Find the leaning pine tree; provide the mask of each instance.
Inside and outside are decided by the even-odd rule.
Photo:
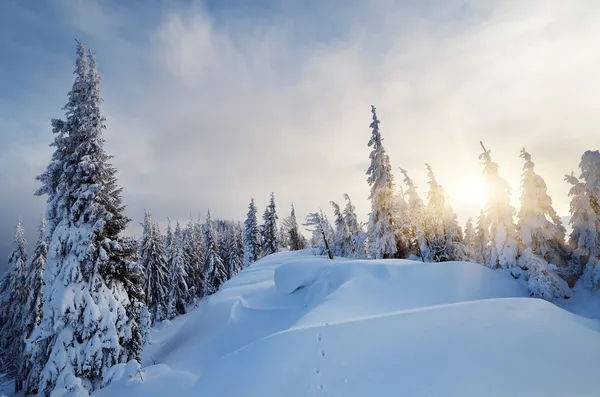
[[[100,100],[98,92],[99,79],[93,58],[80,43],[77,50],[76,77],[65,108],[66,120],[52,120],[55,151],[47,171],[39,177],[43,185],[37,194],[48,194],[47,215],[52,236],[48,252],[44,279],[45,285],[42,323],[32,332],[31,343],[47,344],[45,364],[40,376],[39,394],[43,396],[54,394],[77,396],[87,395],[102,386],[102,375],[112,366],[138,356],[139,343],[134,343],[137,325],[128,307],[130,286],[124,285],[124,280],[133,281],[127,258],[133,257],[131,244],[125,246],[119,236],[129,221],[123,214],[120,199],[121,190],[116,187],[115,170],[108,162],[110,158],[105,152],[102,134],[104,119],[99,112]]]
[[[368,226],[368,233],[370,252],[370,256],[377,259],[393,257],[397,251],[393,220],[394,192],[395,192],[393,179],[390,162],[382,143],[383,139],[380,132],[379,127],[380,122],[377,117],[375,106],[371,105],[372,119],[370,126],[372,134],[367,146],[372,147],[370,157],[371,162],[367,172],[368,177],[367,181],[371,189],[369,198],[371,201],[371,211]]]

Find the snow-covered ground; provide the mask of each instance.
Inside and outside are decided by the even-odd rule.
[[[527,291],[510,277],[473,263],[426,264],[405,260],[361,261],[340,259],[331,261],[304,251],[274,254],[256,263],[226,283],[219,292],[201,303],[198,308],[153,331],[152,342],[143,353],[143,370],[130,377],[124,376],[96,395],[104,397],[223,396],[231,397],[388,396],[434,397],[501,396],[599,396],[598,373],[600,358],[600,324],[583,300],[561,303],[566,307],[588,317],[581,317],[545,301],[527,297]]]

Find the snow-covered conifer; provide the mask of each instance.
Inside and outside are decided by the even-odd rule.
[[[335,256],[348,257],[352,251],[352,237],[339,205],[331,200],[331,204],[334,210],[334,219],[335,230],[332,243],[332,251]]]
[[[276,208],[275,204],[274,193],[271,193],[269,203],[263,215],[263,219],[264,223],[261,229],[263,251],[265,256],[272,254],[278,251],[279,245],[278,238],[277,221],[278,217],[276,213]]]
[[[319,212],[309,213],[306,218],[304,225],[308,230],[312,232],[311,243],[313,251],[316,255],[328,254],[330,257],[334,254],[331,251],[331,243],[334,232],[325,214],[320,210]]]
[[[107,161],[111,158],[104,151],[102,134],[104,119],[100,114],[99,78],[94,57],[80,44],[78,48],[74,83],[65,108],[66,121],[53,120],[53,131],[56,135],[54,145],[56,149],[47,171],[38,178],[43,184],[37,194],[48,194],[47,216],[52,237],[46,262],[43,313],[42,323],[34,331],[30,339],[31,343],[47,343],[45,365],[40,377],[39,394],[46,397],[56,389],[74,395],[86,395],[102,385],[102,376],[106,369],[139,354],[131,351],[134,346],[136,319],[129,316],[131,302],[127,294],[130,288],[124,281],[133,282],[132,273],[127,266],[131,253],[127,244],[118,237],[129,221],[124,215],[120,199],[121,189],[117,187],[114,168]]]
[[[596,151],[586,151],[582,156],[579,166],[581,170],[581,175],[580,177],[585,189],[585,196],[589,203],[580,203],[582,209],[577,212],[577,218],[573,224],[574,233],[576,225],[579,230],[575,237],[579,237],[579,242],[576,247],[577,253],[574,254],[574,259],[579,262],[584,272],[582,276],[583,284],[595,290],[600,289],[600,241],[598,236],[600,236],[600,153],[597,149]],[[595,232],[595,239],[591,235]]]
[[[413,181],[408,175],[406,170],[400,167],[400,169],[404,177],[404,182],[407,187],[406,191],[403,193],[408,197],[407,204],[408,208],[406,221],[409,223],[411,232],[412,242],[411,251],[420,257],[425,262],[431,262],[432,258],[431,248],[430,247],[427,239],[426,228],[426,209],[424,204],[418,193]]]
[[[349,232],[352,238],[352,246],[350,254],[353,257],[366,257],[366,249],[365,245],[366,235],[359,221],[355,211],[355,207],[352,202],[348,194],[344,193],[344,197],[346,204],[343,213],[344,219],[348,227]]]
[[[172,231],[171,222],[170,218],[167,218],[168,223],[167,224],[167,228],[166,233],[164,237],[164,250],[168,261],[170,262],[172,254],[172,250],[174,242],[174,236]]]
[[[223,259],[220,255],[216,237],[209,211],[204,225],[205,254],[204,275],[204,295],[207,296],[217,292],[220,287],[227,279],[227,270]]]
[[[475,231],[474,258],[478,264],[488,265],[490,262],[491,249],[490,244],[490,225],[489,220],[484,210],[482,210],[479,215]]]
[[[27,302],[24,308],[24,337],[29,338],[34,328],[40,324],[42,319],[43,289],[44,270],[48,249],[48,245],[45,234],[46,224],[45,217],[42,217],[39,228],[39,237],[31,260],[28,264],[25,277],[25,286],[27,290]],[[38,388],[39,378],[44,363],[42,360],[45,358],[41,346],[33,344],[31,349],[27,343],[21,365],[22,378],[24,381],[23,389],[27,395],[35,394]]]
[[[372,119],[370,126],[372,133],[367,146],[372,147],[370,157],[371,162],[367,172],[368,177],[367,181],[371,189],[369,199],[371,202],[371,211],[368,226],[368,231],[370,251],[371,256],[378,259],[383,258],[392,258],[397,252],[396,240],[394,232],[393,219],[394,194],[395,190],[389,157],[388,157],[382,143],[383,139],[380,132],[379,127],[380,122],[377,117],[375,106],[371,105]]]
[[[183,246],[183,234],[179,222],[177,222],[175,232],[173,235],[173,244],[171,250],[171,256],[169,266],[169,290],[168,311],[167,315],[169,319],[181,314],[186,314],[185,305],[189,298],[189,291],[187,283],[186,264]]]
[[[232,226],[228,231],[225,239],[227,248],[226,249],[226,257],[225,257],[227,272],[227,278],[230,279],[243,268],[243,249],[241,245],[241,240],[239,237],[242,231],[238,223],[232,225]]]
[[[258,260],[261,255],[261,248],[260,233],[257,218],[257,210],[252,197],[249,207],[247,217],[244,223],[244,239],[245,243],[244,250],[244,267],[246,267]]]
[[[201,282],[203,266],[203,253],[201,252],[202,244],[201,245],[202,235],[197,233],[196,227],[194,221],[190,219],[183,232],[182,242],[185,261],[185,268],[187,276],[187,282],[189,290],[189,303],[193,302],[197,296],[201,295],[197,289]]]
[[[15,381],[15,392],[19,392],[23,387],[24,378],[21,369],[21,364],[24,358],[25,343],[24,338],[24,317],[28,316],[24,308],[28,299],[28,295],[26,286],[28,259],[26,247],[25,232],[19,220],[16,230],[14,242],[15,246],[9,257],[8,265],[9,267],[4,280],[6,284],[3,288],[1,300],[0,315],[0,370],[6,377]]]
[[[548,194],[545,182],[534,170],[534,164],[529,153],[523,148],[520,155],[525,161],[522,173],[520,207],[517,217],[517,227],[519,239],[523,246],[531,249],[532,253],[557,266],[566,265],[565,234],[565,229],[560,218],[552,206],[552,200]]]
[[[294,205],[292,203],[290,215],[284,219],[282,223],[289,241],[289,249],[293,251],[304,249],[306,248],[306,242],[300,232],[296,217]]]
[[[511,268],[517,266],[517,254],[516,229],[513,217],[516,209],[510,205],[510,197],[511,189],[507,182],[498,174],[499,165],[493,161],[489,150],[484,149],[484,152],[478,157],[483,160],[485,181],[488,195],[485,209],[490,228],[490,256],[489,263],[485,263],[492,268]]]
[[[164,243],[161,237],[158,225],[152,221],[150,214],[146,212],[140,248],[140,263],[143,267],[145,271],[145,280],[144,287],[146,303],[150,316],[152,322],[158,322],[167,318],[168,301],[169,293],[169,269],[166,256],[164,250]]]
[[[476,261],[476,257],[475,250],[477,238],[476,237],[476,233],[475,229],[473,225],[473,221],[471,217],[469,217],[465,225],[463,242],[466,251],[466,256],[465,260]]]

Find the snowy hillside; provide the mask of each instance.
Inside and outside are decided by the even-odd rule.
[[[457,396],[598,396],[597,372],[600,353],[600,323],[577,316],[545,301],[527,298],[527,292],[510,277],[472,263],[421,263],[404,260],[368,261],[340,260],[330,261],[302,251],[278,253],[263,259],[240,273],[191,313],[177,318],[168,326],[153,331],[152,342],[143,352],[143,371],[131,377],[124,376],[99,392],[97,396],[241,396],[245,397],[318,396]]]

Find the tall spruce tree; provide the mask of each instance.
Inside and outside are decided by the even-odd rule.
[[[187,283],[186,262],[183,244],[183,234],[179,222],[177,222],[175,232],[173,236],[173,244],[171,250],[171,256],[169,266],[169,295],[167,316],[171,319],[180,314],[185,314],[185,307],[189,297],[189,291]]]
[[[264,222],[261,229],[262,245],[263,251],[265,256],[272,254],[278,251],[279,249],[277,222],[278,217],[276,213],[276,208],[275,204],[274,193],[271,193],[269,203],[263,215],[263,220]]]
[[[368,226],[368,231],[370,251],[371,256],[378,259],[383,258],[391,258],[396,254],[397,249],[393,223],[393,217],[394,195],[395,191],[392,172],[389,158],[383,146],[381,134],[379,128],[380,121],[378,120],[375,106],[371,105],[372,119],[370,126],[372,133],[367,146],[372,147],[370,157],[371,162],[367,172],[368,177],[367,181],[371,189],[369,199],[371,202],[371,211]]]
[[[39,236],[32,258],[27,267],[25,278],[25,285],[27,297],[27,302],[24,308],[24,337],[29,338],[35,328],[41,323],[42,317],[44,268],[48,251],[48,244],[45,236],[46,222],[44,215],[39,226]],[[22,379],[25,381],[23,386],[25,394],[29,395],[37,393],[40,373],[44,364],[44,355],[37,345],[33,344],[31,349],[27,343],[21,365]]]
[[[37,194],[48,194],[47,216],[52,237],[46,262],[43,313],[42,323],[34,330],[31,340],[35,343],[47,343],[45,365],[40,377],[39,394],[47,397],[55,390],[61,390],[66,395],[86,395],[102,386],[102,376],[107,368],[140,354],[131,350],[134,346],[136,319],[130,316],[127,280],[135,283],[131,270],[127,265],[132,254],[128,245],[118,237],[129,221],[124,215],[120,197],[121,189],[116,186],[115,169],[107,162],[111,159],[104,151],[102,134],[104,119],[100,113],[99,78],[94,57],[79,43],[77,51],[75,81],[64,108],[66,120],[52,120],[55,152],[46,172],[38,178],[43,183]]]
[[[219,252],[218,243],[215,233],[213,223],[210,216],[210,212],[209,210],[204,226],[205,253],[204,276],[204,295],[207,296],[217,292],[220,287],[227,279],[227,270],[224,261]]]
[[[15,246],[9,257],[8,263],[9,267],[5,277],[6,285],[3,289],[2,293],[0,325],[0,370],[6,377],[15,381],[15,392],[22,390],[24,379],[21,369],[21,364],[24,358],[25,345],[24,338],[24,317],[28,316],[24,308],[27,303],[28,296],[26,287],[28,260],[26,245],[25,232],[19,220],[16,230],[14,242]]]
[[[144,287],[146,303],[150,316],[152,322],[159,322],[167,318],[169,290],[169,268],[164,250],[164,243],[162,239],[158,225],[152,219],[149,213],[146,213],[140,249],[140,263],[143,267],[145,271],[145,278]]]
[[[244,223],[244,239],[245,243],[244,250],[244,268],[255,262],[261,257],[261,248],[260,233],[257,218],[257,210],[253,198],[252,198],[248,208],[247,218]]]
[[[493,162],[491,156],[491,152],[484,148],[484,152],[478,157],[483,161],[484,169],[483,173],[487,189],[488,195],[485,209],[487,218],[490,225],[490,257],[488,265],[493,268],[512,268],[517,266],[517,253],[516,228],[513,217],[515,213],[515,209],[510,205],[510,197],[511,189],[507,182],[500,176],[498,171],[499,167],[497,163]]]

